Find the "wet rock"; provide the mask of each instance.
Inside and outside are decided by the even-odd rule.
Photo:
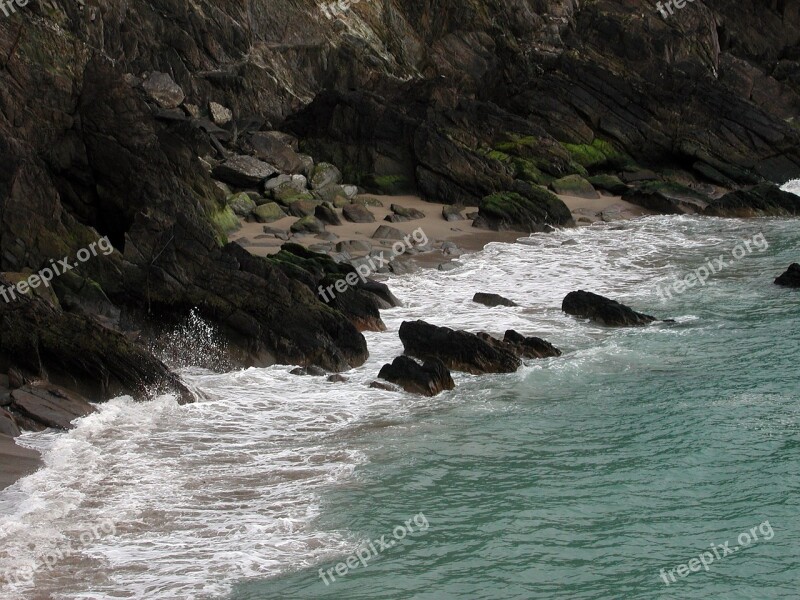
[[[217,179],[238,187],[258,187],[264,180],[277,174],[278,172],[273,166],[267,163],[250,156],[238,155],[227,159],[227,160],[213,169],[213,176]]]
[[[486,333],[479,333],[478,336],[485,341],[491,344],[504,349],[510,351],[521,358],[536,359],[555,357],[561,356],[562,352],[557,348],[547,341],[537,337],[526,337],[513,330],[508,330],[505,334],[503,340],[499,340]]]
[[[568,226],[573,224],[572,216],[568,208],[557,196],[543,189],[521,184],[518,189],[525,193],[511,192],[497,193],[484,197],[480,204],[479,213],[473,224],[476,227],[498,230],[508,230],[528,232],[543,232],[551,225]]]
[[[168,74],[161,72],[152,72],[146,80],[142,83],[142,87],[152,99],[156,101],[163,109],[174,109],[181,105],[185,97],[183,90]]]
[[[460,256],[463,252],[454,242],[446,241],[441,244],[441,250],[442,254],[452,256]]]
[[[39,383],[24,386],[12,392],[12,403],[10,407],[12,413],[18,413],[27,418],[37,422],[46,427],[51,427],[66,430],[72,427],[71,422],[78,418],[89,415],[97,410],[86,399],[79,395],[54,385],[46,383]]]
[[[800,264],[794,263],[789,266],[788,270],[775,279],[775,284],[786,287],[800,287]]]
[[[325,370],[315,366],[309,366],[307,367],[299,367],[294,369],[290,371],[290,374],[301,376],[324,376],[328,374]]]
[[[686,186],[674,182],[650,181],[638,185],[621,196],[624,200],[662,214],[690,214],[703,213],[711,200],[704,194]]]
[[[0,408],[0,435],[5,435],[13,438],[18,436],[21,432],[18,424],[13,415],[5,410]]]
[[[771,216],[782,217],[800,215],[800,196],[782,190],[773,184],[762,184],[747,190],[740,190],[728,193],[716,200],[712,200],[704,211],[706,215],[712,216],[742,218]]]
[[[515,372],[521,365],[520,359],[511,351],[491,345],[474,334],[429,324],[423,321],[403,322],[400,328],[400,338],[408,355],[424,360],[439,359],[451,370],[475,374]]]
[[[655,321],[655,317],[639,313],[618,302],[593,293],[580,290],[568,294],[562,304],[562,310],[569,315],[592,320],[602,325],[615,327],[636,326],[646,325]]]
[[[342,207],[343,215],[346,220],[355,223],[371,223],[375,222],[375,216],[363,205],[352,203],[353,204],[348,204]]]
[[[479,293],[474,294],[473,301],[474,302],[491,307],[503,306],[510,307],[516,307],[518,304],[499,295],[491,293]]]
[[[379,374],[379,378],[401,386],[406,392],[432,397],[444,391],[454,389],[455,385],[449,371],[441,361],[437,359],[430,360],[421,365],[414,360],[406,356],[399,356],[390,364],[384,365]]]
[[[327,381],[333,383],[345,383],[349,381],[350,380],[346,377],[340,374],[332,374],[327,377]]]
[[[376,381],[370,383],[369,387],[373,389],[377,389],[385,391],[396,392],[401,391],[397,387],[389,384]]]

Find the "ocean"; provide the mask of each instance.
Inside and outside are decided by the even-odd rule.
[[[25,433],[20,443],[44,452],[45,468],[0,493],[0,577],[15,582],[0,589],[2,599],[210,598],[222,600],[303,599],[643,599],[659,598],[796,599],[800,585],[800,496],[800,411],[797,359],[800,354],[800,304],[797,290],[776,287],[772,280],[800,258],[799,219],[727,219],[657,216],[531,236],[516,244],[495,244],[459,259],[453,271],[422,270],[389,281],[404,306],[382,312],[388,331],[366,334],[371,356],[366,365],[346,373],[347,383],[290,375],[290,365],[217,374],[197,369],[184,370],[185,379],[208,395],[205,401],[181,407],[168,395],[146,404],[115,398],[68,433]],[[454,373],[457,389],[430,399],[368,388],[382,366],[403,352],[397,333],[402,321],[417,319],[464,330],[501,335],[507,329],[545,338],[563,351],[562,357],[529,362],[515,374],[478,376]],[[559,309],[565,294],[578,288],[606,295],[667,321],[632,329],[610,329],[567,316]],[[498,293],[520,304],[517,308],[488,308],[470,301],[477,291]],[[674,283],[692,273],[705,280],[689,288]]]

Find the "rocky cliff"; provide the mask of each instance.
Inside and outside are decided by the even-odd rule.
[[[19,303],[0,302],[0,373],[16,366],[30,379],[44,376],[103,395],[126,390],[141,395],[158,382],[176,383],[163,363],[143,348],[142,339],[182,319],[194,307],[226,337],[232,363],[245,364],[295,363],[339,370],[363,363],[368,351],[357,326],[366,320],[321,302],[313,286],[341,268],[289,249],[276,259],[256,259],[226,240],[225,233],[235,223],[224,193],[210,176],[224,159],[248,152],[277,165],[285,148],[255,148],[254,133],[281,129],[301,139],[296,154],[336,163],[348,181],[377,192],[416,190],[425,197],[449,203],[480,203],[484,226],[528,229],[570,223],[569,210],[539,187],[565,175],[621,177],[625,184],[678,185],[709,195],[800,176],[800,5],[782,0],[700,0],[664,18],[652,2],[637,0],[364,0],[331,4],[306,0],[55,0],[31,3],[0,19],[0,279],[4,285],[107,236],[115,252],[86,261],[53,282],[53,294],[35,294]],[[366,309],[374,323],[374,298]]]

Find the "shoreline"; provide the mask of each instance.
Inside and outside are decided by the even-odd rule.
[[[366,205],[376,221],[368,223],[352,223],[343,219],[341,209],[336,210],[342,221],[342,225],[326,225],[324,234],[291,234],[290,227],[298,218],[289,216],[268,224],[241,220],[241,227],[229,235],[229,241],[239,243],[253,255],[262,257],[276,254],[284,243],[291,242],[330,255],[335,253],[336,243],[354,241],[370,244],[372,251],[391,246],[392,240],[375,240],[372,236],[381,224],[393,227],[407,234],[421,228],[430,241],[431,250],[410,256],[414,263],[427,268],[437,268],[440,264],[449,262],[464,253],[483,250],[489,243],[498,242],[512,243],[528,234],[521,231],[504,230],[500,231],[472,227],[474,220],[446,221],[442,214],[445,204],[426,201],[416,195],[391,196],[370,194],[359,194],[356,200],[375,199],[383,206]],[[578,227],[604,221],[626,220],[656,213],[622,200],[620,196],[601,194],[598,199],[564,195],[557,195],[569,208]],[[424,218],[394,223],[385,221],[386,216],[393,214],[389,207],[395,203],[405,208],[418,210],[424,214]],[[448,241],[459,247],[457,252],[444,254],[440,246]],[[465,206],[460,213],[465,216],[478,211],[478,207]],[[352,253],[352,258],[361,258],[369,253]],[[278,233],[265,233],[265,229]]]
[[[0,434],[0,491],[4,490],[23,478],[37,471],[44,465],[41,455],[35,451],[18,445],[13,438]]]

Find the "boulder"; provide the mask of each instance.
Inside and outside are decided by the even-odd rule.
[[[408,355],[424,360],[439,359],[451,370],[468,372],[474,374],[497,373],[514,373],[521,365],[520,359],[509,350],[491,345],[474,334],[429,324],[423,321],[403,322],[400,328],[400,338]]]
[[[309,366],[307,367],[299,367],[294,369],[290,371],[290,374],[301,376],[324,376],[328,373],[323,369],[319,367],[313,366]]]
[[[297,200],[290,203],[289,206],[288,211],[291,216],[300,217],[305,217],[315,215],[315,210],[321,206],[317,201],[309,200]]]
[[[17,437],[21,432],[18,424],[13,415],[4,409],[0,409],[0,435],[5,435],[9,437]]]
[[[236,215],[243,218],[248,217],[256,208],[257,204],[248,194],[241,192],[228,197],[226,202]]]
[[[255,132],[250,139],[249,144],[255,156],[274,165],[280,170],[287,173],[303,173],[305,169],[305,162],[297,152],[297,139],[290,135],[275,131]]]
[[[567,314],[581,318],[586,318],[606,326],[622,327],[627,326],[642,326],[654,322],[656,318],[645,314],[639,313],[618,302],[593,293],[580,290],[581,291],[570,292],[565,298],[562,304],[562,310]]]
[[[510,307],[516,307],[518,304],[499,295],[491,293],[479,293],[474,294],[473,301],[474,302],[491,307],[503,306]]]
[[[563,178],[552,181],[550,187],[554,192],[558,194],[584,198],[591,199],[598,199],[600,196],[590,182],[578,175],[570,175]]]
[[[612,194],[621,196],[630,190],[630,186],[623,182],[620,178],[615,175],[604,174],[588,177],[588,182],[596,189],[600,189],[608,192]]]
[[[376,230],[372,236],[372,239],[383,240],[401,240],[408,235],[398,229],[385,225],[380,225]]]
[[[711,200],[708,196],[684,185],[670,181],[648,181],[636,185],[634,188],[623,194],[622,199],[652,211],[663,214],[690,214],[703,213],[708,207]]]
[[[310,181],[312,189],[316,190],[332,184],[336,184],[340,183],[342,179],[342,175],[338,168],[332,164],[323,162],[320,162],[314,168],[313,173]]]
[[[242,155],[237,155],[228,159],[213,169],[213,176],[217,179],[241,188],[254,188],[259,186],[264,180],[277,174],[278,172],[273,166],[267,163],[250,156]]]
[[[515,191],[495,193],[484,197],[480,204],[479,212],[472,225],[476,227],[497,230],[508,230],[528,232],[542,232],[553,226],[570,226],[574,224],[570,210],[558,197],[546,190],[520,182]]]
[[[179,106],[186,97],[181,87],[174,81],[170,75],[162,72],[152,72],[146,80],[142,83],[142,87],[148,95],[160,105],[163,109],[173,109]]]
[[[788,287],[800,287],[800,264],[794,263],[789,266],[788,270],[775,279],[774,283],[781,286]]]
[[[291,225],[290,230],[295,233],[306,233],[317,234],[322,233],[325,229],[325,224],[314,216],[307,216],[300,219]]]
[[[444,205],[442,211],[442,215],[445,220],[449,222],[465,220],[465,218],[462,214],[463,207],[455,205]]]
[[[230,122],[233,118],[233,114],[231,110],[216,102],[209,102],[209,112],[212,120],[216,125],[221,126]]]
[[[270,223],[286,217],[287,215],[279,205],[275,202],[271,202],[266,204],[263,204],[255,208],[252,214],[259,223]]]
[[[330,206],[324,204],[316,206],[314,215],[324,223],[328,225],[339,226],[343,224],[336,211]]]
[[[407,208],[397,204],[391,204],[390,209],[392,210],[393,214],[386,216],[384,220],[391,222],[403,222],[425,218],[425,214],[417,209],[411,208]]]
[[[344,218],[348,221],[355,223],[371,223],[375,222],[375,218],[371,211],[364,206],[359,204],[352,203],[345,205],[342,209]]]
[[[377,377],[398,385],[408,392],[432,397],[444,391],[455,389],[455,384],[450,373],[441,360],[435,359],[427,361],[422,365],[407,356],[399,356],[390,364],[385,364]]]
[[[265,185],[265,192],[269,192],[274,199],[279,202],[285,202],[286,200],[299,195],[307,193],[307,181],[304,175],[293,175],[289,177],[285,176],[279,176],[280,181],[273,185],[271,181],[267,181]]]
[[[72,428],[72,421],[80,417],[87,416],[97,410],[84,398],[78,394],[48,383],[36,383],[27,385],[15,390],[11,393],[12,399],[11,412],[19,414],[44,426],[65,430]]]

